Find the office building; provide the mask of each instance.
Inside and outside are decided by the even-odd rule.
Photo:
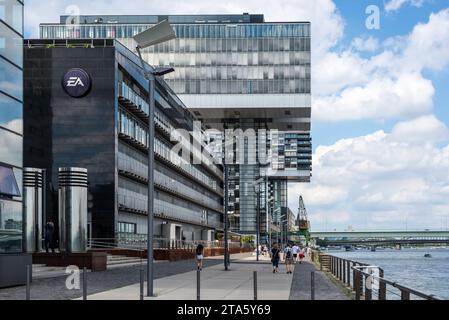
[[[23,30],[23,2],[15,0],[0,1],[0,287],[23,283],[25,272],[25,263],[31,263],[29,257],[22,255],[23,222],[22,209],[22,187],[23,165],[22,153],[23,149],[23,123],[22,119],[23,97],[23,56],[22,52]]]
[[[148,128],[148,82],[143,78],[138,57],[117,41],[110,39],[93,39],[89,40],[25,40],[25,85],[24,118],[25,140],[24,144],[25,166],[46,168],[49,182],[47,193],[47,215],[57,219],[57,173],[59,167],[80,167],[88,169],[89,235],[96,241],[114,239],[137,242],[146,240],[147,226]],[[205,159],[199,164],[180,162],[180,155],[170,151],[179,142],[171,140],[171,134],[177,129],[183,129],[191,134],[195,119],[164,80],[158,76],[155,91],[156,108],[155,113],[155,196],[154,205],[155,217],[154,232],[157,244],[159,239],[174,240],[214,240],[216,232],[223,231],[223,173],[218,166]],[[197,144],[203,153],[203,145]]]
[[[287,188],[288,181],[310,182],[311,173],[311,80],[310,22],[266,22],[263,15],[246,13],[237,15],[161,15],[127,16],[61,16],[59,23],[44,23],[40,25],[41,38],[117,38],[132,51],[136,45],[132,36],[166,19],[174,26],[177,39],[142,50],[143,58],[151,64],[158,66],[173,66],[177,71],[167,76],[167,82],[199,120],[203,121],[205,128],[255,130],[258,135],[260,129],[278,130],[279,134],[273,133],[266,136],[266,142],[277,150],[268,166],[238,162],[229,166],[229,213],[232,230],[241,233],[253,233],[256,229],[256,198],[253,186],[260,177],[268,177],[261,192],[261,233],[267,233],[268,220],[280,220],[275,216],[269,216],[268,212],[278,212],[270,207],[267,189],[271,189],[278,193]],[[259,144],[251,145],[247,143],[244,151],[259,150]],[[286,202],[277,206],[286,206]]]

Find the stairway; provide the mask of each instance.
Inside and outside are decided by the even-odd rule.
[[[47,266],[44,264],[33,264],[32,267],[32,279],[39,279],[46,278],[59,277],[65,275],[66,267],[61,267]]]
[[[138,265],[146,262],[146,260],[142,260],[139,258],[135,257],[131,257],[120,255],[108,255],[107,258],[107,269],[115,268],[120,267],[124,267]]]

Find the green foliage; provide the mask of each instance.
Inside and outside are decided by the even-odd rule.
[[[255,237],[251,235],[246,235],[241,237],[241,241],[242,243],[246,243],[253,242],[255,239]]]

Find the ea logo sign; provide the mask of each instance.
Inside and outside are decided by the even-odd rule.
[[[88,73],[82,69],[78,68],[74,68],[67,71],[63,77],[62,82],[62,86],[65,92],[72,97],[76,98],[80,98],[86,96],[89,92],[91,88],[91,79]]]

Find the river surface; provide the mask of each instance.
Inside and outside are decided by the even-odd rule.
[[[449,248],[419,248],[413,249],[403,248],[402,250],[386,249],[378,249],[374,252],[366,250],[357,250],[348,252],[335,250],[330,250],[326,253],[333,255],[381,267],[384,271],[384,275],[386,279],[394,281],[407,287],[412,288],[427,294],[433,294],[445,299],[449,299]],[[390,286],[386,286],[392,291],[387,295],[392,298],[398,298],[393,292],[399,292]],[[431,254],[430,258],[423,257],[426,253]]]

